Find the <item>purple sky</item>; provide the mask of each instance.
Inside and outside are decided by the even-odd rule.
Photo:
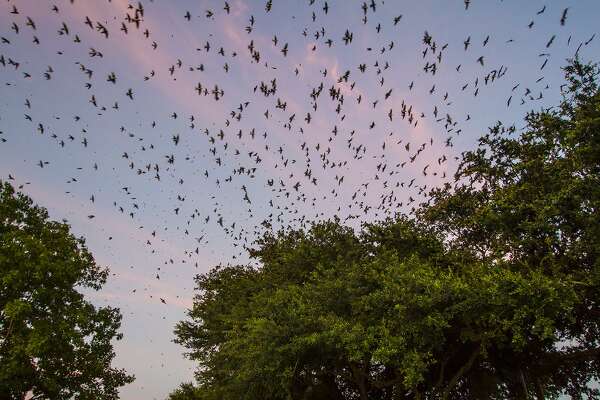
[[[463,1],[376,1],[376,10],[368,8],[364,24],[362,2],[329,1],[326,15],[323,1],[274,1],[270,13],[265,11],[265,1],[231,0],[228,14],[222,1],[142,1],[144,12],[138,29],[125,15],[134,16],[137,2],[98,0],[53,1],[11,0],[0,2],[0,54],[6,66],[0,65],[0,180],[9,176],[57,219],[67,219],[76,234],[84,236],[98,263],[112,267],[110,281],[101,292],[90,294],[96,304],[121,307],[124,339],[116,344],[116,364],[135,374],[138,380],[121,391],[124,399],[161,399],[181,382],[191,380],[194,366],[181,355],[184,349],[172,343],[174,323],[182,319],[193,298],[193,276],[221,263],[247,262],[242,246],[251,242],[264,219],[276,226],[299,226],[301,220],[326,219],[336,215],[351,224],[379,219],[396,211],[409,211],[433,185],[452,180],[456,156],[475,145],[477,138],[499,119],[522,129],[525,112],[557,104],[563,66],[581,44],[579,55],[584,60],[598,61],[600,37],[584,44],[596,33],[600,4],[597,0],[558,1],[472,0],[467,11]],[[423,57],[425,30],[436,44]],[[275,78],[277,90],[267,96],[260,91],[261,82],[270,89]],[[412,123],[402,117],[402,103],[413,113]],[[338,90],[344,101],[330,98],[330,89]],[[211,92],[216,84],[223,94],[217,101]],[[345,30],[352,32],[353,42],[344,45]],[[565,26],[560,25],[562,10],[569,7]],[[322,93],[314,100],[310,94],[323,83]],[[195,89],[199,82],[209,95],[199,95]],[[98,22],[108,29],[108,39],[97,28]],[[249,49],[250,42],[260,61],[256,62]],[[27,25],[27,16],[35,22],[36,30]],[[436,73],[423,67],[436,63]],[[117,77],[114,84],[107,79],[112,72]],[[88,15],[94,29],[85,24]],[[281,52],[287,42],[287,56]]]

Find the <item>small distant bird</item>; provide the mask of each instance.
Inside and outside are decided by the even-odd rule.
[[[562,15],[560,21],[561,26],[564,26],[566,22],[567,16],[567,15],[569,8],[565,8],[562,13]]]

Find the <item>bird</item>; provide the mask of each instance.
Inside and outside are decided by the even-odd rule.
[[[566,22],[567,16],[567,14],[569,9],[567,6],[562,12],[560,22],[561,26],[564,26]]]

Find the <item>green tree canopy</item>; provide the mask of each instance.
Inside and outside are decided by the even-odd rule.
[[[0,399],[23,399],[30,395],[34,399],[118,399],[118,387],[133,381],[133,377],[110,366],[114,356],[111,340],[121,338],[119,331],[121,316],[118,309],[108,307],[98,308],[86,301],[78,289],[84,288],[99,290],[106,280],[109,271],[96,264],[83,239],[71,235],[67,224],[49,220],[46,210],[34,205],[29,198],[15,191],[11,185],[0,182]]]
[[[566,392],[574,398],[600,395],[588,383],[600,379],[600,94],[596,81],[598,68],[573,61],[565,69],[567,82],[562,103],[556,108],[529,113],[523,134],[497,124],[480,141],[479,148],[464,154],[454,185],[435,190],[414,216],[363,225],[359,231],[344,226],[337,220],[313,224],[308,230],[284,230],[264,235],[250,253],[260,264],[259,269],[246,266],[218,267],[196,278],[198,290],[188,319],[176,325],[176,341],[188,348],[190,358],[198,362],[195,385],[184,385],[170,398],[227,399],[499,399],[555,398]]]

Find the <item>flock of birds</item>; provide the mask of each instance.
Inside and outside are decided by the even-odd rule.
[[[315,220],[337,217],[348,225],[412,212],[434,187],[453,182],[453,171],[461,154],[453,147],[472,117],[455,111],[454,100],[458,95],[490,96],[482,91],[510,78],[512,90],[504,98],[505,106],[536,104],[551,87],[542,76],[558,39],[564,40],[574,56],[593,42],[595,35],[576,40],[563,29],[569,22],[570,8],[541,7],[525,28],[535,30],[537,19],[552,13],[558,34],[550,34],[539,52],[541,76],[534,82],[520,82],[509,73],[509,65],[496,64],[482,53],[490,46],[510,46],[515,39],[470,35],[457,42],[447,41],[426,28],[412,37],[382,35],[400,28],[411,15],[382,13],[385,0],[372,0],[353,3],[313,0],[293,5],[307,20],[291,16],[284,31],[266,35],[279,2],[267,0],[254,15],[241,0],[189,5],[190,10],[171,9],[172,17],[159,22],[150,14],[159,1],[128,2],[124,0],[41,2],[23,6],[26,2],[9,0],[0,5],[0,77],[4,93],[19,94],[22,113],[8,113],[0,107],[0,158],[12,151],[11,142],[25,139],[41,158],[25,161],[64,179],[70,192],[89,199],[87,219],[103,224],[94,207],[106,208],[139,231],[144,247],[161,259],[149,274],[158,281],[173,263],[205,268],[201,254],[221,236],[237,250],[229,256],[238,262],[261,231],[287,226],[302,227]],[[420,73],[411,77],[392,68],[408,39],[416,43],[420,50],[411,56]],[[157,243],[180,240],[184,247],[179,255],[163,255]],[[183,38],[165,31],[170,25],[183,32],[200,26],[211,31],[204,36],[194,34]],[[0,176],[22,188],[27,184],[17,166]],[[52,101],[46,85],[54,85],[68,104],[76,103],[77,109],[61,109],[61,99]],[[345,8],[356,7],[355,18],[344,27],[335,15]],[[35,65],[28,57],[44,47],[48,65]],[[120,66],[128,52],[142,73]],[[12,127],[23,117],[30,132],[15,132]],[[474,1],[466,0],[453,5],[471,13]],[[88,162],[75,165],[63,162],[72,155]],[[43,102],[33,97],[32,86],[45,93]],[[447,81],[460,82],[456,92],[449,91]],[[113,124],[121,125],[112,133],[100,133]],[[326,67],[319,61],[332,59],[331,54],[339,55]],[[452,65],[450,51],[463,61]],[[52,118],[41,119],[46,109],[52,109]],[[155,296],[156,302],[169,303],[163,296]],[[123,50],[123,43],[132,43],[132,48]]]
[[[391,216],[400,211],[413,210],[433,186],[425,178],[432,175],[438,185],[451,180],[445,164],[453,160],[444,152],[432,158],[432,145],[441,137],[446,148],[452,148],[454,138],[462,133],[461,122],[471,120],[471,115],[457,116],[448,111],[450,93],[437,93],[435,83],[424,91],[437,96],[430,112],[416,110],[416,106],[403,99],[400,104],[391,100],[395,88],[386,86],[386,75],[391,68],[395,40],[377,47],[367,47],[365,52],[376,54],[373,64],[360,62],[333,76],[326,68],[319,71],[321,82],[306,82],[311,88],[304,107],[294,95],[281,89],[277,77],[279,59],[267,59],[257,40],[252,37],[258,18],[251,14],[242,30],[247,36],[247,54],[240,54],[207,41],[199,48],[190,49],[190,53],[202,52],[205,57],[222,58],[225,74],[235,66],[247,63],[259,65],[276,77],[259,83],[225,115],[218,126],[206,127],[195,115],[189,115],[188,130],[206,136],[204,149],[215,162],[203,170],[203,185],[237,185],[240,189],[240,199],[252,218],[254,206],[246,180],[259,187],[270,211],[259,223],[245,226],[228,218],[225,206],[233,201],[212,196],[215,206],[211,213],[201,199],[190,199],[184,191],[174,193],[172,214],[187,214],[183,229],[185,236],[204,231],[193,222],[203,224],[216,223],[237,244],[247,245],[259,232],[259,228],[295,224],[302,226],[309,221],[333,216],[317,212],[313,215],[301,214],[296,205],[309,204],[308,210],[318,210],[321,203],[328,200],[338,204],[334,214],[347,220]],[[160,45],[145,22],[146,5],[128,2],[121,15],[113,21],[99,20],[87,14],[75,27],[61,20],[62,7],[52,4],[43,19],[56,22],[56,35],[69,38],[79,46],[86,47],[80,30],[88,30],[105,40],[104,46],[127,35],[140,34],[148,43],[147,52],[155,51]],[[110,119],[109,110],[120,111],[122,101],[138,101],[135,91],[112,70],[104,76],[91,66],[104,58],[103,50],[89,45],[86,59],[76,60],[84,86],[89,92],[88,104],[101,116]],[[19,9],[18,2],[8,0],[8,10],[11,17],[9,30],[1,35],[0,65],[3,76],[11,73],[12,81],[4,85],[20,85],[15,74],[26,80],[52,80],[57,72],[51,64],[39,76],[34,76],[26,60],[9,55],[17,40],[25,36],[36,46],[43,46],[37,22]],[[195,161],[191,156],[181,160],[172,153],[156,154],[168,144],[155,144],[121,126],[126,138],[136,138],[140,143],[134,153],[123,151],[121,168],[129,168],[132,174],[139,176],[141,186],[150,184],[148,177],[158,185],[170,178],[183,186],[184,178],[177,175],[177,163]],[[348,103],[369,102],[374,116],[365,129],[377,131],[375,112],[384,109],[384,115],[397,128],[375,146],[372,133],[366,141],[359,138],[358,129],[343,128]],[[436,75],[444,63],[447,49],[459,45],[468,53],[475,41],[470,35],[461,44],[441,42],[425,30],[422,37],[421,63],[424,74]],[[268,131],[261,132],[245,123],[244,114],[259,112],[250,105],[262,96],[271,102],[262,114],[266,120],[277,118],[276,129],[294,132],[297,143],[270,144]],[[54,132],[49,121],[35,120],[35,99],[23,98],[24,117],[39,135],[51,137],[58,146],[64,148],[77,141],[86,149],[90,145],[86,128],[81,129],[78,136]],[[352,46],[355,35],[351,28],[346,29],[341,38],[336,38],[322,25],[315,29],[303,28],[299,39],[310,43],[312,53],[319,47]],[[504,78],[509,67],[503,65],[488,67],[484,56],[472,57],[482,68],[480,74],[465,80],[460,89],[478,96],[481,88]],[[208,110],[227,96],[221,84],[200,80],[192,88]],[[432,117],[444,133],[415,142],[406,139],[403,130],[418,127],[419,121]],[[205,64],[193,65],[176,58],[166,71],[151,70],[142,78],[145,83],[163,74],[175,80],[180,71],[205,72]],[[202,18],[212,20],[228,18],[234,7],[226,0],[221,8],[204,9],[203,15],[185,11],[178,22],[189,23]],[[344,182],[348,173],[354,173],[352,166],[365,157],[377,158],[376,169],[362,182]],[[303,139],[307,131],[314,130],[311,123],[325,107],[334,124],[318,134],[323,140],[312,144]],[[506,101],[507,108],[518,98],[521,104],[542,99],[547,85],[537,93],[517,82]],[[308,0],[312,24],[332,11],[327,1]],[[375,77],[381,92],[370,98],[359,89],[361,79],[368,73]],[[94,90],[103,85],[117,85],[123,93],[117,99],[100,101]],[[378,0],[360,4],[362,24],[367,25],[378,10]],[[133,219],[143,211],[138,203],[119,204],[114,200],[113,207]],[[291,45],[274,33],[271,42],[281,58],[287,58]],[[415,163],[419,157],[430,160],[411,176],[400,172],[408,165]],[[547,41],[540,70],[544,70],[550,55],[549,51],[556,38],[554,33]],[[341,185],[353,185],[349,198],[340,198]],[[391,28],[402,23],[403,14],[387,18]],[[291,66],[291,73],[301,81],[303,66]],[[183,134],[178,133],[171,136],[172,147],[179,147]],[[363,200],[368,193],[379,193],[377,204]],[[564,8],[557,23],[566,25],[569,8]],[[269,0],[264,5],[265,21],[273,7],[273,1]],[[51,161],[41,159],[35,162],[41,168],[52,168]],[[594,40],[594,36],[578,44],[574,54]],[[132,188],[125,186],[120,189],[131,199],[135,199]],[[347,148],[346,158],[336,157],[335,149]],[[275,175],[256,185],[257,175]],[[98,171],[103,160],[96,160],[88,167]],[[187,259],[200,252],[197,248],[185,251]],[[266,158],[274,165],[261,174]],[[160,129],[160,121],[149,122],[150,129]],[[293,145],[302,158],[293,158],[290,149]],[[199,246],[207,243],[201,234],[195,238]],[[380,21],[374,28],[377,34],[386,27]],[[73,121],[80,126],[83,121],[79,115],[72,115]],[[173,110],[169,119],[186,118]],[[287,109],[290,95],[295,105],[293,112]],[[491,40],[488,34],[480,44],[485,48]],[[322,183],[326,176],[334,176],[334,183]],[[262,140],[262,149],[247,142]],[[452,67],[458,75],[461,71],[462,63]],[[63,7],[77,7],[76,1],[72,0]],[[471,1],[464,0],[464,8],[468,13]],[[414,90],[415,80],[407,84],[408,91]],[[535,15],[540,16],[548,10],[545,5]],[[390,146],[400,150],[401,156],[395,151],[386,151]],[[532,30],[536,22],[533,18],[527,27]],[[95,203],[95,195],[90,193],[90,202]],[[9,142],[3,131],[2,143]],[[78,182],[73,176],[67,183]],[[155,238],[157,233],[155,228],[150,235]]]

